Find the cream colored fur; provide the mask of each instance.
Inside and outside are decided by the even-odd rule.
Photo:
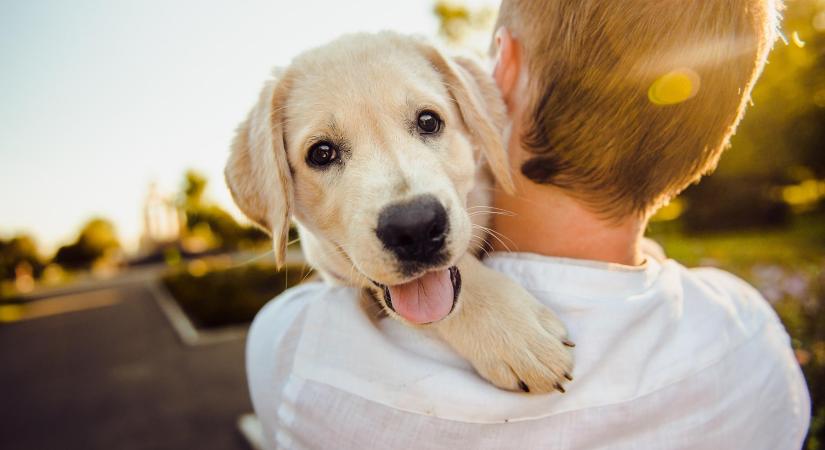
[[[430,325],[483,376],[501,388],[516,390],[528,386],[531,393],[558,391],[572,369],[571,353],[565,345],[566,330],[556,317],[516,283],[480,263],[474,256],[485,234],[486,214],[469,214],[467,209],[488,204],[493,175],[502,189],[513,189],[499,127],[506,121],[504,107],[492,81],[468,59],[446,57],[418,39],[390,33],[350,35],[305,53],[264,85],[258,104],[239,128],[226,169],[226,181],[241,211],[272,234],[277,262],[283,265],[290,217],[298,225],[306,258],[327,281],[372,289],[371,279],[388,286],[406,282],[392,253],[387,251],[374,233],[379,213],[387,205],[423,194],[433,194],[448,210],[450,229],[446,243],[451,260],[443,267],[458,266],[464,285],[452,314]],[[307,149],[320,137],[347,142],[342,166],[321,171],[306,164]],[[439,113],[445,127],[437,139],[423,140],[409,129],[422,107]],[[388,315],[404,320],[380,301]]]

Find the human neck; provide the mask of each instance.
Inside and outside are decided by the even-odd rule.
[[[562,190],[552,186],[534,184],[517,173],[518,192],[515,196],[496,190],[494,196],[494,206],[508,212],[493,215],[493,229],[503,235],[500,240],[493,238],[493,249],[500,251],[518,251],[550,256],[599,261],[635,266],[643,264],[644,260],[640,247],[642,237],[647,221],[640,218],[627,218],[615,223],[600,218]]]

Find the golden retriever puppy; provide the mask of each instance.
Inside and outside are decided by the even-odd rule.
[[[283,264],[290,220],[297,224],[306,258],[326,281],[369,289],[388,315],[409,325],[433,327],[442,338],[473,365],[479,374],[501,388],[538,393],[560,390],[573,365],[565,328],[555,315],[509,278],[482,265],[475,256],[485,235],[486,214],[467,212],[487,204],[493,176],[502,189],[513,189],[501,134],[507,116],[493,81],[468,59],[447,57],[419,39],[391,33],[349,35],[301,55],[264,85],[259,101],[239,127],[225,172],[227,183],[238,206],[251,219],[272,234],[277,262]]]

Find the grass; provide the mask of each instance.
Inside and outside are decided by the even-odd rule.
[[[748,279],[748,269],[756,265],[771,264],[786,267],[796,267],[822,270],[822,266],[825,261],[825,214],[796,216],[788,228],[741,230],[700,235],[690,235],[682,233],[678,223],[651,223],[648,235],[664,247],[668,256],[679,261],[688,266],[709,265],[717,265]]]

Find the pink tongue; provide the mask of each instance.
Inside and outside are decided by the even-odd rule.
[[[392,304],[395,311],[408,321],[418,324],[424,324],[438,321],[448,315],[452,309],[454,292],[448,269],[430,272],[417,279],[404,284],[389,287]]]

